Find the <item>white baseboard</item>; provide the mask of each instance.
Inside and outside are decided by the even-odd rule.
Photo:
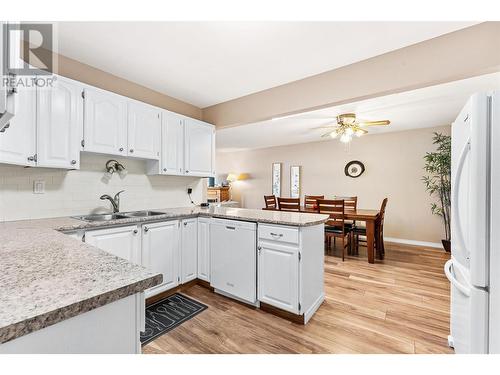
[[[405,244],[412,245],[429,247],[436,248],[441,248],[442,250],[443,246],[442,243],[429,242],[423,241],[404,239],[388,237],[384,236],[384,242],[391,242]]]

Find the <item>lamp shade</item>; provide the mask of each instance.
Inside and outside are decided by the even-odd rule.
[[[249,175],[246,173],[240,173],[230,172],[227,176],[226,180],[230,182],[236,182],[234,181],[244,180],[248,179]]]
[[[232,173],[229,173],[226,179],[227,181],[232,182],[237,181],[239,175],[236,173],[230,172]]]

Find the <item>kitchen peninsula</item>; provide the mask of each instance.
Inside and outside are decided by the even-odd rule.
[[[7,222],[0,224],[0,280],[2,287],[0,291],[0,353],[38,352],[55,353],[140,353],[139,332],[144,328],[144,299],[163,293],[181,284],[194,280],[201,280],[210,283],[216,292],[256,306],[269,307],[294,314],[305,324],[323,302],[323,226],[328,216],[324,215],[217,207],[207,209],[195,207],[147,211],[156,215],[136,216],[132,213],[121,213],[120,218],[106,221],[88,221],[69,217]],[[250,278],[239,278],[216,262],[219,257],[238,252],[240,248],[250,249],[246,256],[254,257],[254,263],[237,264],[238,269],[245,269]],[[224,247],[225,236],[237,234],[240,223],[249,224],[254,234],[252,243],[232,243],[231,247]],[[250,300],[240,297],[240,291],[249,289],[256,294]],[[162,247],[152,246],[159,241],[147,240],[153,236],[166,241]],[[116,254],[113,242],[117,239],[121,241]],[[171,251],[171,257],[164,256]]]

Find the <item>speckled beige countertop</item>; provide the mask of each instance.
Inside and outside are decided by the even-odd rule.
[[[322,224],[328,219],[326,215],[303,213],[256,210],[222,207],[213,207],[207,208],[180,208],[154,209],[166,214],[152,217],[119,219],[107,222],[88,222],[68,217],[17,221],[0,223],[0,344],[51,325],[159,284],[163,281],[161,274],[155,274],[140,266],[136,265],[72,238],[60,232],[136,223],[202,216],[295,226],[308,226]]]

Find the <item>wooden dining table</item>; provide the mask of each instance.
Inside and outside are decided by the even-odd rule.
[[[378,219],[380,214],[380,210],[376,209],[358,209],[351,211],[344,211],[344,219],[347,220],[360,221],[364,221],[366,225],[367,249],[367,253],[368,263],[374,264],[375,258],[375,235],[376,223]],[[306,208],[302,206],[299,212],[308,213],[318,213],[316,209],[310,208]],[[264,210],[274,210],[278,211],[278,209],[268,209],[264,208]]]

